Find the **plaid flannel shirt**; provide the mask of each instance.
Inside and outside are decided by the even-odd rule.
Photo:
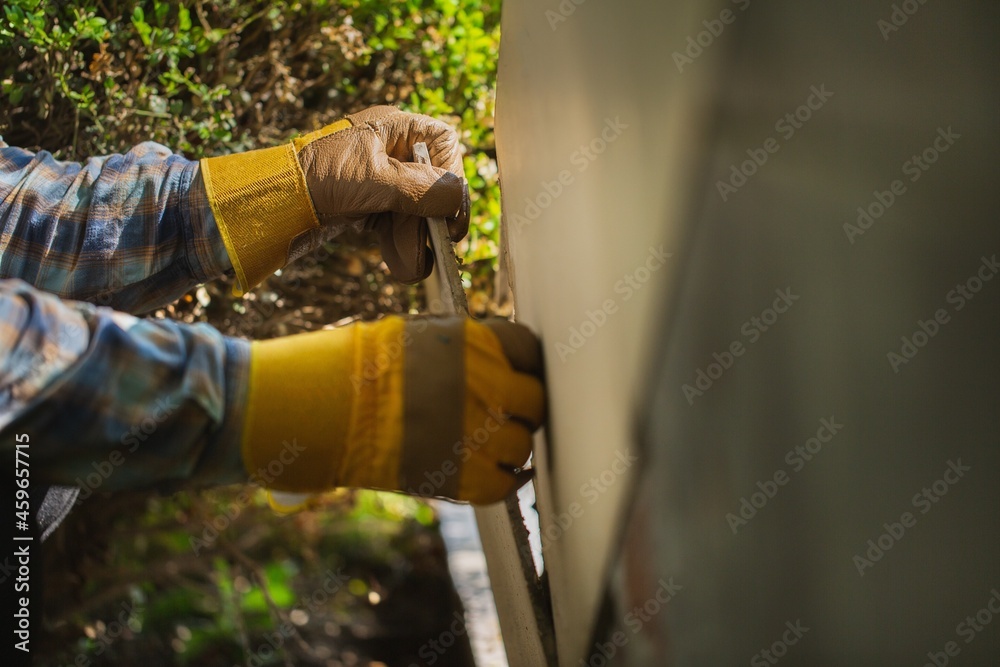
[[[204,191],[198,163],[173,154],[162,145],[146,141],[124,154],[93,158],[82,164],[58,161],[45,151],[34,153],[6,145],[0,138],[0,448],[6,461],[13,461],[15,440],[30,442],[31,475],[35,483],[81,486],[84,492],[182,484],[217,484],[247,481],[238,447],[249,365],[249,345],[205,325],[141,319],[126,313],[142,313],[171,302],[192,287],[232,269]]]

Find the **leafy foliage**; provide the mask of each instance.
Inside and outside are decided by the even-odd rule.
[[[10,143],[29,148],[43,148],[66,160],[119,151],[143,140],[157,141],[193,158],[279,144],[366,106],[387,103],[448,120],[459,129],[467,150],[465,165],[474,200],[470,238],[461,249],[469,262],[496,259],[499,205],[492,122],[499,26],[499,0],[347,0],[183,2],[94,0],[70,3],[46,3],[39,0],[7,0],[0,23],[0,91],[6,102],[0,115],[0,131]]]
[[[498,248],[500,204],[492,127],[500,0],[237,0],[176,2],[100,0],[48,3],[37,0],[5,0],[0,18],[0,133],[8,143],[74,160],[123,150],[150,139],[192,158],[276,145],[367,106],[386,103],[448,120],[461,132],[473,203],[469,238],[459,245],[475,311],[497,310],[489,300]],[[102,497],[99,492],[79,507],[49,542],[46,569],[50,641],[38,664],[73,664],[80,655],[97,664],[244,664],[252,655],[261,664],[364,664],[379,651],[367,642],[391,636],[400,664],[410,664],[419,645],[451,621],[450,589],[433,512],[422,502],[391,494],[348,493],[329,498],[323,511],[277,520],[258,495],[239,501],[240,513],[204,545],[206,526],[221,519],[245,492],[236,488],[169,496]],[[280,272],[243,297],[234,299],[223,281],[202,286],[157,314],[189,321],[208,321],[229,335],[263,338],[313,329],[352,318],[421,309],[422,291],[392,281],[370,239],[351,237],[327,245]],[[344,569],[349,578],[327,604],[296,617],[304,598],[322,586],[325,573]],[[256,652],[285,620],[298,629],[266,658]],[[129,609],[111,642],[109,631],[127,601]],[[459,651],[451,651],[440,664],[462,664]],[[346,653],[329,654],[331,641]]]
[[[371,664],[407,665],[416,660],[420,644],[447,628],[455,602],[432,509],[415,498],[369,491],[341,491],[326,495],[320,511],[305,512],[277,521],[261,495],[223,489],[196,494],[178,494],[169,498],[145,495],[96,497],[74,512],[46,546],[46,634],[34,652],[36,665],[221,665],[344,664],[370,664],[363,656],[385,661]]]

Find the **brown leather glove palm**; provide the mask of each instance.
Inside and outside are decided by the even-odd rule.
[[[384,259],[397,279],[413,283],[429,275],[433,256],[427,248],[426,216],[446,217],[453,240],[461,239],[468,229],[469,201],[458,136],[448,124],[425,116],[406,113],[392,107],[375,106],[280,146],[202,160],[201,167],[209,201],[243,292],[296,257],[348,227],[378,230]],[[410,162],[413,143],[426,142],[433,167]]]

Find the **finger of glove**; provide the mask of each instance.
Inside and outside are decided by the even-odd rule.
[[[511,475],[514,469],[520,469],[526,464],[531,454],[533,441],[532,433],[534,429],[530,429],[524,424],[518,421],[511,420],[502,425],[500,433],[493,436],[502,442],[501,447],[489,450],[499,470]]]
[[[446,220],[452,241],[457,242],[466,236],[468,230],[471,205],[468,185],[465,174],[460,145],[457,134],[446,125],[447,132],[441,133],[434,139],[426,142],[432,166],[442,168],[455,175],[462,181],[463,196],[460,208],[457,213],[448,215]]]
[[[462,182],[462,201],[457,213],[446,215],[446,221],[452,242],[458,242],[468,234],[471,205],[468,183],[465,177],[464,166],[457,134],[448,126],[444,126],[448,133],[439,134],[437,138],[431,141],[424,140],[428,147],[428,152],[433,166],[444,169],[460,178]],[[437,120],[433,122],[442,125]],[[414,144],[418,139],[412,139]]]
[[[384,189],[385,205],[383,209],[425,217],[454,217],[461,214],[467,191],[465,181],[454,174],[441,168],[409,162],[402,162],[390,157],[383,167],[380,180]]]
[[[457,213],[451,212],[446,214],[450,237],[456,242],[464,238],[468,231],[470,211],[470,196],[465,176],[460,137],[452,127],[442,121],[424,115],[404,113],[392,107],[382,106],[370,108],[349,117],[354,124],[365,123],[379,134],[388,157],[404,162],[410,162],[414,143],[423,142],[427,147],[431,165],[452,173],[463,181],[463,199]]]
[[[544,375],[542,348],[540,341],[526,326],[500,318],[491,318],[480,322],[490,330],[498,338],[504,354],[514,369],[520,372],[530,374],[540,378]]]
[[[348,116],[354,126],[365,125],[377,133],[383,144],[387,155],[401,161],[410,161],[414,144],[420,142],[427,144],[431,165],[444,169],[460,176],[464,174],[460,139],[458,133],[449,125],[443,121],[425,115],[403,112],[391,106],[376,106]]]
[[[356,113],[350,114],[346,117],[355,125],[370,122],[375,122],[387,119],[395,115],[404,113],[397,108],[389,105],[377,105],[365,109]]]
[[[504,414],[511,418],[511,424],[519,424],[533,431],[540,427],[544,421],[546,409],[546,400],[542,382],[535,376],[515,371],[511,371],[510,375],[502,381],[505,386],[504,402],[500,407]]]
[[[469,227],[470,213],[471,205],[468,184],[463,180],[463,196],[462,207],[456,216],[447,217],[446,220],[451,240],[456,243],[467,235]]]
[[[318,214],[330,216],[356,216],[392,211],[414,215],[459,218],[467,214],[467,186],[464,179],[442,168],[401,161],[387,155],[383,144],[372,130],[360,129],[328,136],[304,146],[297,156]]]
[[[426,223],[421,217],[394,213],[379,214],[375,224],[379,239],[382,256],[389,270],[397,280],[409,284],[414,284],[428,277],[433,267],[433,253],[427,245],[427,230]]]
[[[479,449],[463,464],[458,499],[467,500],[475,504],[488,504],[502,500],[524,483],[524,478],[512,471],[525,465],[531,453],[532,437],[530,432],[523,426],[514,422],[506,422],[497,432],[490,435],[489,454],[486,447]]]

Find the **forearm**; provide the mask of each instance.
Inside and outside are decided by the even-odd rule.
[[[239,440],[245,402],[249,357],[248,343],[223,336],[209,326],[140,319],[88,304],[61,300],[18,281],[0,281],[0,451],[11,458],[18,433],[30,437],[32,472],[40,482],[114,490],[162,485],[215,485],[246,481]]]
[[[89,301],[127,312],[140,313],[170,303],[194,285],[213,279],[232,268],[207,198],[199,164],[169,152],[165,147],[147,141],[124,154],[93,158],[83,163],[57,161],[47,152],[32,153],[0,143],[0,278],[20,278],[40,289],[70,298]]]

